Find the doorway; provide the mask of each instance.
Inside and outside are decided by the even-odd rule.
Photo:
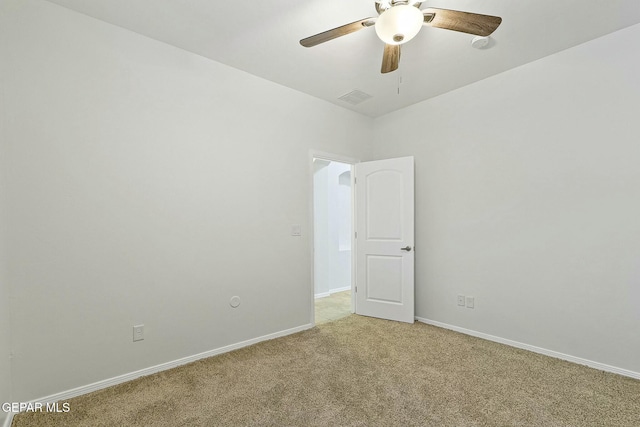
[[[324,158],[313,157],[313,218],[314,236],[313,240],[314,284],[314,322],[318,324],[334,321],[352,314],[352,235],[353,213],[352,202],[352,164]]]

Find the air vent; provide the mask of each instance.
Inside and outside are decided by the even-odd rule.
[[[339,99],[348,103],[352,105],[357,105],[368,99],[372,97],[372,96],[366,93],[356,89],[338,98]]]

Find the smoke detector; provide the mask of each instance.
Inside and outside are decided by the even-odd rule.
[[[489,47],[490,37],[477,36],[472,39],[471,44],[473,48],[479,49],[483,49]]]

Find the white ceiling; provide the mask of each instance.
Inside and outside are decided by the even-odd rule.
[[[385,75],[380,73],[383,45],[371,27],[312,48],[304,48],[299,43],[299,39],[363,18],[377,16],[373,0],[276,0],[252,2],[196,0],[48,0],[54,3],[223,63],[233,67],[372,117],[377,117],[385,114],[640,22],[640,1],[634,0],[455,0],[431,0],[423,2],[422,7],[444,8],[500,16],[504,21],[492,36],[492,47],[480,50],[470,47],[471,35],[427,27],[403,47],[399,70]],[[355,88],[370,94],[371,98],[356,106],[337,99]]]

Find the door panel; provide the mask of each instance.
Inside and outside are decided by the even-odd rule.
[[[413,157],[400,158],[360,163],[355,166],[356,185],[355,189],[356,197],[356,313],[364,315],[413,323],[414,317],[414,178]]]
[[[366,238],[378,240],[401,240],[402,236],[402,214],[401,210],[402,206],[402,175],[396,171],[390,170],[383,170],[373,172],[366,177],[367,202],[365,206],[367,218],[367,227]]]
[[[397,257],[374,255],[367,255],[367,270],[366,274],[367,282],[365,288],[367,293],[366,298],[370,301],[375,301],[395,303],[402,303],[402,257]]]

